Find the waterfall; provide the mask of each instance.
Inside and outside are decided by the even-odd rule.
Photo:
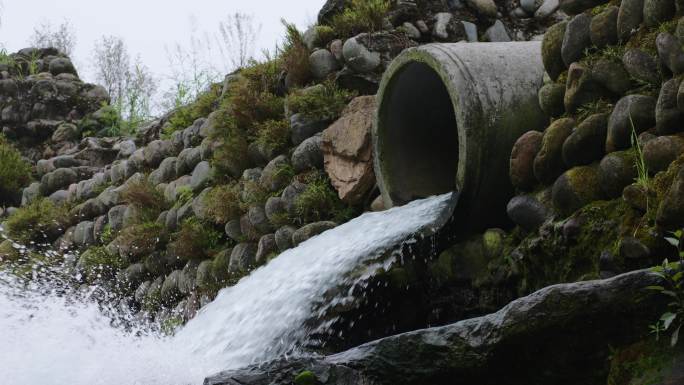
[[[388,250],[424,231],[435,231],[444,224],[452,209],[452,193],[409,203],[405,206],[377,213],[368,213],[286,251],[233,286],[220,291],[215,300],[203,308],[196,317],[171,337],[163,337],[145,330],[125,330],[112,325],[111,318],[103,315],[97,304],[86,301],[76,302],[63,298],[58,291],[47,292],[17,285],[11,277],[0,275],[0,383],[15,385],[193,385],[202,383],[203,378],[218,371],[236,368],[288,354],[302,354],[299,348],[306,343],[309,331],[304,325],[313,316],[312,309],[331,289],[353,285],[371,275],[380,266],[390,264],[393,258],[379,258]]]

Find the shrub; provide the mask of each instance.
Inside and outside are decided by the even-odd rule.
[[[176,201],[174,205],[175,208],[179,208],[183,206],[189,202],[193,200],[194,196],[193,191],[189,186],[183,186],[177,189],[177,197]]]
[[[329,22],[329,26],[336,32],[339,37],[350,37],[363,32],[374,32],[382,29],[384,17],[390,9],[390,0],[351,0],[343,12],[334,16]]]
[[[168,123],[164,128],[164,136],[168,138],[176,131],[184,129],[190,126],[196,119],[208,116],[211,112],[217,108],[222,92],[222,84],[218,83],[210,86],[208,90],[198,96],[197,100],[190,104],[186,105],[178,105],[173,115],[169,118]]]
[[[249,180],[242,183],[242,189],[240,199],[240,206],[243,211],[247,211],[250,207],[255,206],[263,206],[269,197],[273,195],[263,188],[259,182]]]
[[[282,120],[270,120],[263,122],[257,124],[255,130],[256,132],[254,141],[259,147],[263,153],[272,155],[271,157],[283,152],[290,146],[290,126],[288,121],[280,119]]]
[[[230,118],[236,127],[248,132],[253,129],[255,123],[276,119],[281,119],[284,114],[284,103],[283,98],[277,96],[269,91],[264,91],[254,87],[254,85],[248,79],[244,78],[237,81],[231,90],[231,94],[228,100],[230,104],[224,109],[230,112]]]
[[[268,59],[262,62],[258,62],[253,59],[249,64],[249,66],[241,70],[239,74],[243,78],[247,80],[252,88],[261,92],[266,92],[274,94],[278,94],[282,64],[282,60],[279,58],[274,59]]]
[[[296,199],[295,204],[297,219],[305,223],[333,219],[339,221],[343,221],[347,220],[353,215],[353,211],[340,200],[335,190],[331,185],[327,176],[321,173],[310,175],[306,189]]]
[[[327,81],[319,85],[311,88],[305,91],[301,89],[290,94],[287,99],[287,106],[290,113],[301,113],[310,118],[320,120],[334,120],[338,118],[346,106],[357,94],[353,92],[339,88],[333,81]]]
[[[212,162],[217,171],[216,175],[228,175],[236,178],[240,177],[243,171],[251,166],[252,162],[248,154],[248,149],[249,143],[247,139],[247,135],[241,129],[233,129],[225,138],[221,140],[219,145],[214,152]]]
[[[157,189],[154,185],[145,178],[142,181],[130,183],[124,190],[122,194],[123,201],[128,204],[133,206],[141,215],[141,222],[157,220],[156,219],[160,213],[169,207],[162,192]]]
[[[309,81],[311,76],[309,59],[310,53],[304,41],[302,34],[295,25],[282,20],[282,22],[286,29],[286,37],[284,46],[281,55],[283,64],[283,68],[287,73],[289,84],[303,86]]]
[[[170,252],[177,257],[186,260],[201,260],[206,259],[216,253],[222,239],[222,234],[196,218],[190,218],[184,222],[178,232],[173,235],[173,240],[169,246]]]
[[[126,253],[131,260],[137,260],[146,256],[157,250],[163,248],[168,242],[168,236],[163,225],[150,221],[123,228],[114,242]]]
[[[25,243],[34,242],[48,242],[54,240],[58,236],[70,225],[71,219],[68,205],[56,205],[47,198],[41,198],[24,207],[20,208],[11,216],[6,220],[6,229],[9,235],[17,241]]]
[[[0,135],[0,205],[16,203],[17,198],[23,186],[27,185],[30,180],[30,167],[28,163],[24,161],[19,151],[10,144],[4,137]]]
[[[217,224],[224,224],[234,219],[238,219],[243,213],[240,207],[240,187],[238,183],[235,182],[217,187],[211,190],[205,197],[206,211],[207,217]]]

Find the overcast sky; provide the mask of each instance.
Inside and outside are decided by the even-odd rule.
[[[241,12],[253,15],[256,22],[262,26],[256,51],[260,52],[262,48],[272,48],[284,36],[280,18],[296,23],[301,29],[314,22],[318,11],[326,0],[292,0],[288,1],[270,0],[117,0],[111,1],[93,0],[0,0],[3,4],[0,31],[0,41],[10,53],[26,46],[35,26],[47,21],[56,26],[66,19],[73,25],[77,38],[75,60],[82,77],[92,81],[91,71],[86,67],[91,65],[91,56],[95,40],[104,35],[114,35],[122,37],[126,43],[132,56],[139,54],[143,62],[158,76],[162,77],[170,71],[165,47],[177,43],[186,44],[194,22],[200,35],[204,32],[215,33],[220,21],[230,14]]]

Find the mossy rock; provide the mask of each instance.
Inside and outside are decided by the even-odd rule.
[[[567,171],[557,179],[553,187],[553,199],[554,207],[562,214],[568,215],[591,202],[603,198],[603,193],[599,181],[599,176],[598,167],[594,166],[578,166]]]
[[[565,86],[557,83],[551,83],[543,86],[538,93],[539,103],[545,114],[551,117],[559,117],[565,112],[564,105]]]
[[[605,143],[607,131],[607,124],[609,115],[607,113],[593,114],[580,123],[565,141],[562,148],[563,158],[566,165],[570,167],[589,164],[602,158],[605,152]]]
[[[14,247],[12,242],[8,240],[4,240],[0,245],[0,265],[5,263],[18,261],[22,257],[22,253],[18,249]]]
[[[619,8],[615,6],[609,6],[597,15],[592,18],[590,29],[591,42],[596,47],[601,48],[618,43],[618,29],[617,31]]]
[[[316,385],[317,381],[316,377],[314,373],[310,371],[304,371],[295,376],[294,380],[294,384],[297,385]]]
[[[534,160],[534,174],[538,180],[543,183],[550,184],[554,182],[556,178],[562,174],[566,167],[563,161],[562,152],[562,148],[565,141],[572,132],[575,124],[575,120],[568,118],[564,118],[555,121],[545,130],[541,148]]]
[[[601,188],[606,195],[611,198],[616,198],[621,196],[624,188],[631,184],[638,176],[636,165],[636,157],[634,151],[630,150],[614,152],[604,157],[600,163],[599,175]]]
[[[553,81],[557,80],[561,73],[565,71],[566,67],[561,54],[563,41],[568,22],[561,22],[550,27],[545,33],[542,44],[542,56],[544,67]]]

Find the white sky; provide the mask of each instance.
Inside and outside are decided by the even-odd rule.
[[[171,46],[177,42],[186,45],[194,22],[199,32],[216,33],[219,21],[236,12],[251,14],[262,27],[255,52],[259,52],[264,48],[272,49],[285,33],[280,21],[281,17],[296,24],[302,29],[315,22],[317,13],[326,0],[112,0],[0,0],[2,4],[2,24],[0,28],[0,42],[10,53],[26,46],[35,26],[47,21],[57,26],[65,19],[69,20],[76,32],[77,40],[74,60],[82,77],[92,82],[90,58],[95,41],[103,35],[114,35],[122,37],[127,45],[132,58],[138,55],[157,77],[163,78],[170,71],[165,46]]]

